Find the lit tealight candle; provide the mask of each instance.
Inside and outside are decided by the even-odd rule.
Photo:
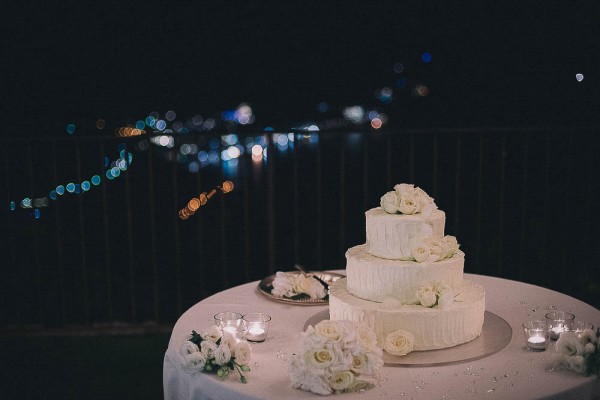
[[[531,351],[545,351],[548,343],[548,337],[550,333],[546,329],[545,321],[541,320],[534,321],[528,321],[523,324],[525,339],[526,348]]]
[[[563,325],[559,325],[552,328],[551,329],[551,338],[552,340],[556,340],[561,336],[559,335],[565,331],[565,329]]]
[[[271,317],[266,314],[262,313],[249,313],[245,314],[243,318],[248,328],[246,339],[253,342],[262,342],[266,340],[269,328]]]
[[[263,324],[259,322],[259,323],[252,323],[248,330],[247,339],[251,341],[264,341],[266,338],[266,330],[264,329]]]
[[[541,336],[533,336],[527,339],[527,346],[529,349],[536,350],[545,350],[546,346],[546,342],[545,337]]]

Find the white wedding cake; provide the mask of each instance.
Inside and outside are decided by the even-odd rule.
[[[481,334],[485,309],[485,292],[481,286],[463,279],[464,253],[458,249],[456,238],[452,236],[444,236],[445,213],[437,208],[433,200],[421,189],[408,184],[400,184],[381,198],[381,206],[366,212],[366,243],[350,248],[347,252],[346,277],[332,284],[329,289],[329,311],[331,320],[361,321],[367,323],[377,335],[379,344],[390,353],[401,355],[413,350],[427,350],[447,348],[473,340]]]

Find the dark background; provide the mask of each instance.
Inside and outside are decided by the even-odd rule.
[[[2,40],[3,122],[0,127],[2,136],[35,135],[65,135],[65,125],[75,123],[79,135],[98,134],[93,125],[98,118],[105,118],[108,128],[143,118],[152,111],[175,110],[182,119],[193,115],[214,116],[247,101],[255,110],[257,130],[269,126],[286,130],[301,122],[339,115],[343,107],[355,104],[377,107],[388,114],[390,124],[397,127],[539,126],[587,126],[597,124],[600,99],[597,89],[599,80],[598,15],[596,2],[429,2],[327,2],[317,5],[306,2],[224,2],[50,1],[10,2],[2,4]],[[387,86],[395,90],[391,104],[381,104],[374,96],[374,90]],[[431,90],[426,98],[414,98],[410,89],[421,82]],[[328,102],[328,114],[316,112],[318,102]],[[427,51],[433,56],[430,63],[423,62],[420,56]],[[407,80],[405,89],[394,86],[399,77]],[[392,70],[396,62],[405,66],[401,75]],[[576,73],[584,74],[583,82],[576,81]]]

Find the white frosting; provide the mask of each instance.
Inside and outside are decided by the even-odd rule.
[[[363,299],[377,302],[381,302],[390,297],[397,299],[404,304],[417,302],[416,292],[419,287],[431,285],[443,282],[456,292],[463,281],[464,259],[464,253],[459,250],[453,257],[434,262],[426,262],[420,263],[413,261],[404,261],[384,259],[368,254],[366,245],[361,245],[350,248],[346,253],[346,270],[348,291],[352,294]]]
[[[365,321],[377,334],[379,345],[382,345],[387,334],[401,329],[412,333],[415,339],[414,350],[428,350],[446,348],[467,342],[480,336],[483,324],[485,308],[485,293],[482,287],[469,281],[465,281],[458,287],[456,301],[445,309],[429,308],[418,305],[403,305],[390,307],[388,303],[384,304],[361,299],[350,294],[346,288],[346,279],[342,279],[330,285],[329,302],[330,320],[336,320]]]
[[[440,210],[434,210],[429,218],[424,218],[422,214],[405,215],[403,214],[388,214],[380,207],[376,207],[366,212],[366,243],[368,252],[378,257],[389,259],[404,260],[408,260],[412,259],[411,252],[412,246],[415,240],[423,237],[434,237],[440,239],[444,236],[445,218],[445,213]]]

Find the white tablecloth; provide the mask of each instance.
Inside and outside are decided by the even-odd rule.
[[[301,306],[284,304],[270,300],[257,291],[257,282],[252,282],[216,294],[196,304],[183,314],[174,327],[164,360],[163,373],[164,395],[166,400],[193,399],[289,399],[318,398],[319,395],[292,388],[287,371],[290,358],[297,350],[299,337],[306,321],[328,306]],[[523,321],[543,318],[544,314],[553,307],[574,313],[579,320],[600,324],[600,310],[569,296],[547,289],[519,282],[479,275],[465,274],[465,278],[482,285],[486,291],[486,309],[507,321],[514,331],[510,344],[498,353],[478,360],[443,366],[417,367],[384,366],[380,385],[363,393],[346,393],[338,396],[342,399],[495,399],[600,399],[600,379],[582,376],[570,371],[550,371],[546,370],[551,352],[530,352],[525,349],[521,325]],[[242,313],[263,312],[272,316],[272,325],[266,342],[253,344],[253,354],[247,384],[241,383],[236,373],[221,381],[214,375],[200,373],[192,376],[182,368],[179,347],[192,330],[210,326],[216,313],[229,310]]]

